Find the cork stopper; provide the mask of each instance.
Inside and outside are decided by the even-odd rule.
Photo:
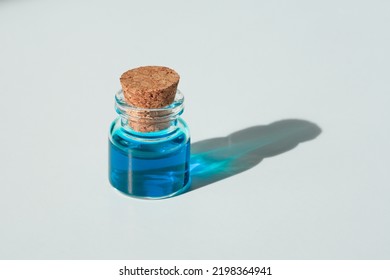
[[[128,123],[133,130],[141,132],[149,132],[162,130],[170,126],[170,121],[164,118],[163,114],[167,114],[154,109],[163,108],[169,105],[174,101],[180,77],[175,71],[169,68],[161,66],[144,66],[133,69],[127,71],[121,75],[120,80],[125,101],[130,105],[139,109],[135,110],[129,110],[128,113],[129,116]],[[142,108],[146,110],[138,110]]]
[[[141,108],[161,108],[171,104],[174,100],[180,77],[175,71],[169,68],[160,66],[144,66],[127,71],[123,73],[120,79],[125,99],[130,105]]]

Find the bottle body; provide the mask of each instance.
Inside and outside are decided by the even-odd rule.
[[[180,116],[182,109],[175,117],[170,120],[169,125],[165,129],[149,132],[140,132],[134,130],[128,125],[129,121],[121,116],[114,120],[110,127],[109,140],[109,179],[112,186],[122,192],[129,195],[141,198],[157,199],[170,197],[182,193],[189,187],[190,183],[189,165],[190,159],[190,137],[188,126]]]

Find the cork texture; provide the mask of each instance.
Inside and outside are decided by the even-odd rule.
[[[166,107],[174,101],[180,77],[175,71],[169,68],[161,66],[145,66],[129,70],[122,74],[120,80],[125,100],[128,104],[138,108],[153,109]],[[170,125],[170,120],[161,118],[164,112],[143,110],[130,110],[127,112],[129,116],[128,123],[133,130],[141,132],[150,132],[162,130],[168,128]]]
[[[169,68],[161,66],[145,66],[126,71],[120,78],[122,88],[126,102],[136,107],[143,108],[161,108],[171,104],[174,100],[180,77],[175,71]]]
[[[159,118],[159,112],[141,111],[143,110],[139,111],[136,111],[128,112],[129,117],[128,121],[128,125],[134,130],[140,132],[152,132],[159,131],[165,129],[167,129],[170,125],[170,121],[169,119]]]

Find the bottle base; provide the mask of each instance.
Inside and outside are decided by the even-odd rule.
[[[129,193],[123,191],[111,185],[112,188],[116,190],[120,193],[127,196],[134,198],[148,200],[159,200],[169,198],[176,196],[177,196],[186,192],[190,189],[191,183],[191,178],[190,178],[187,183],[187,184],[177,191],[167,195],[161,196],[142,196],[136,195]]]

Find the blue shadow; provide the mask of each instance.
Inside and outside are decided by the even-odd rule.
[[[196,142],[191,145],[191,161],[190,166],[192,182],[189,192],[211,184],[247,170],[255,166],[265,158],[275,156],[288,151],[296,147],[299,143],[311,140],[317,137],[322,132],[319,126],[309,121],[294,119],[288,119],[275,122],[268,125],[262,125],[250,127],[233,133],[225,137],[214,138]]]

